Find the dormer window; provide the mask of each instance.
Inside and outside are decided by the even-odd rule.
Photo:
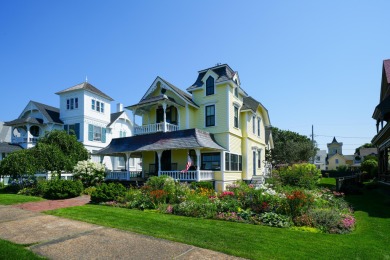
[[[214,78],[210,76],[209,76],[206,81],[206,93],[207,97],[209,95],[213,95],[214,93]]]

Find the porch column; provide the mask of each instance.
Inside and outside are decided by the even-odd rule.
[[[103,164],[104,159],[105,155],[101,155],[100,158],[100,163]]]
[[[165,102],[162,104],[164,112],[164,118],[163,116],[164,121],[163,128],[163,132],[166,132],[167,131],[166,126],[166,111],[167,105]]]
[[[157,151],[158,159],[158,176],[160,176],[161,168],[161,159],[163,151],[161,150],[159,151]]]
[[[201,181],[200,180],[200,156],[201,152],[200,154],[200,149],[195,149],[195,150],[197,157],[197,169],[196,167],[197,173],[197,182]]]
[[[131,155],[131,152],[126,152],[125,155],[126,160],[125,161],[125,165],[127,173],[126,179],[129,180],[130,180],[130,172],[129,163],[129,159]]]

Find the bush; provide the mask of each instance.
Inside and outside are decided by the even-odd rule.
[[[90,161],[79,161],[73,170],[74,174],[74,176],[73,174],[74,179],[82,181],[84,187],[89,187],[101,184],[104,180],[105,176],[105,167],[103,164]]]
[[[299,187],[307,189],[315,189],[321,177],[321,171],[313,164],[305,163],[300,164],[295,164],[292,166],[281,168],[277,173],[279,177],[281,184],[284,185]]]
[[[173,209],[174,214],[186,216],[196,217],[207,218],[213,218],[216,216],[217,212],[217,208],[215,203],[211,202],[188,201],[187,201],[186,201],[174,206]]]
[[[41,182],[38,186],[39,192],[43,192],[43,197],[49,199],[65,199],[80,196],[83,190],[83,186],[81,182],[81,181],[70,180],[56,179],[57,180],[52,180],[45,182]]]
[[[91,193],[91,202],[96,203],[102,202],[113,201],[118,200],[118,197],[122,197],[126,194],[126,189],[122,184],[118,183],[110,183],[108,184],[104,183],[96,187],[96,190]]]

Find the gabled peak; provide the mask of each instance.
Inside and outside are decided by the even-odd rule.
[[[84,82],[79,84],[56,93],[54,94],[60,95],[64,93],[80,90],[86,90],[102,97],[107,99],[111,101],[113,101],[113,99],[109,96],[104,93],[91,84],[87,82]]]
[[[332,143],[338,143],[335,137],[334,137],[332,141]]]

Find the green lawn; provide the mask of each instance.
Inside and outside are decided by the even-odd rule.
[[[28,202],[32,202],[45,200],[42,198],[38,197],[21,195],[13,194],[4,194],[0,193],[0,205],[7,205],[18,204]]]
[[[131,210],[104,206],[90,205],[63,209],[47,212],[51,214],[130,231],[189,244],[222,252],[229,254],[252,259],[328,259],[332,258],[345,259],[390,259],[390,186],[379,189],[367,189],[363,195],[354,195],[347,198],[352,204],[356,210],[357,228],[352,234],[344,235],[324,234],[312,233],[238,223],[213,220],[192,218],[161,214],[150,211]]]
[[[7,259],[12,260],[16,259],[20,260],[25,259],[46,259],[36,255],[32,252],[27,249],[22,245],[19,245],[3,240],[0,239],[0,259],[4,259],[5,260]]]

